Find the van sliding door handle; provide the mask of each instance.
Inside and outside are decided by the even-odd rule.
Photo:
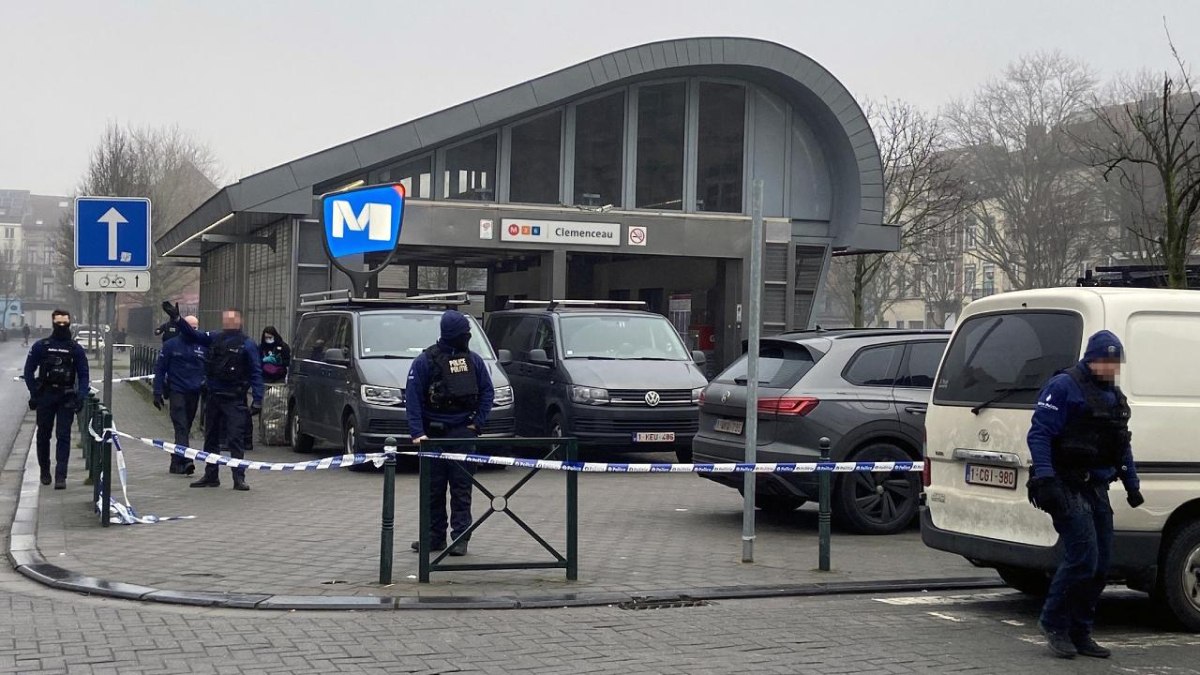
[[[925,415],[927,412],[927,408],[919,406],[910,406],[905,408],[905,411],[911,414],[921,416]]]

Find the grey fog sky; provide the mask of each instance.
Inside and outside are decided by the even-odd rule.
[[[85,169],[89,153],[108,120],[138,125],[176,125],[213,149],[227,181],[614,50],[659,39],[707,35],[747,36],[776,41],[806,54],[823,64],[859,98],[889,96],[933,108],[966,94],[1022,53],[1055,49],[1091,64],[1102,77],[1144,68],[1161,69],[1172,64],[1162,28],[1165,15],[1183,56],[1200,65],[1200,0],[892,0],[838,0],[536,1],[276,1],[240,0],[59,2],[44,0],[0,0],[0,186],[53,194],[69,192]]]

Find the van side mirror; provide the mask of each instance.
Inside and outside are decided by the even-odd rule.
[[[692,359],[694,363],[698,366],[704,366],[706,363],[706,357],[703,351],[696,350],[692,352]]]
[[[498,361],[501,366],[505,366],[510,365],[513,361],[513,359],[511,351],[506,349],[499,349],[498,352]]]
[[[530,351],[529,358],[530,362],[537,365],[548,366],[553,366],[553,360],[549,358],[545,350],[541,349],[535,349]]]
[[[332,348],[326,350],[323,356],[323,360],[330,364],[344,365],[349,363],[349,359],[346,351],[340,348]]]

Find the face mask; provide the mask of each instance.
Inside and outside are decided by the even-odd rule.
[[[270,345],[271,345],[275,343],[275,339],[269,336],[264,339],[264,343]]]
[[[472,336],[469,333],[453,339],[448,342],[453,348],[459,351],[468,351],[470,341]]]
[[[55,323],[53,329],[52,334],[56,339],[65,340],[69,340],[71,336],[70,324],[61,324]]]

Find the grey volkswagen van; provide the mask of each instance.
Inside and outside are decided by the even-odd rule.
[[[289,377],[288,433],[291,446],[298,452],[309,452],[317,439],[339,445],[346,454],[377,451],[389,435],[403,441],[409,437],[404,394],[408,372],[415,357],[438,340],[441,313],[446,306],[459,303],[448,302],[445,297],[428,297],[399,300],[346,300],[309,303],[314,309],[301,316],[294,339],[292,367]],[[504,437],[513,435],[513,390],[495,352],[475,319],[468,316],[472,324],[471,350],[479,354],[487,364],[496,390],[494,408],[480,436]]]
[[[581,301],[513,301],[508,309],[488,315],[486,325],[487,335],[496,347],[511,354],[512,360],[504,365],[515,392],[516,431],[520,436],[575,436],[584,446],[600,446],[611,449],[675,451],[682,461],[689,461],[691,442],[698,429],[698,401],[707,381],[700,367],[704,362],[703,353],[689,353],[674,326],[662,315],[639,310],[606,306],[628,304]]]

